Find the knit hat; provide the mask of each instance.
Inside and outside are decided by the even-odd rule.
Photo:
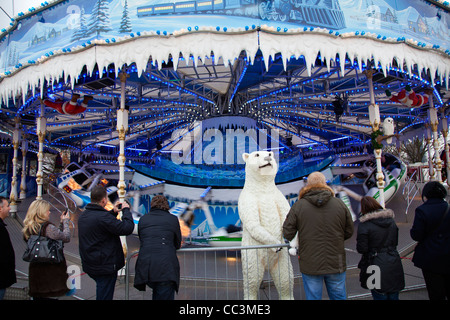
[[[324,175],[320,172],[319,172],[315,171],[317,172],[313,172],[308,176],[307,181],[307,185],[314,185],[319,184],[326,185],[326,179]]]
[[[426,183],[424,187],[423,186],[422,197],[422,201],[424,196],[428,199],[435,198],[442,199],[446,198],[447,194],[447,190],[446,189],[440,182],[436,181],[431,181],[427,183]]]

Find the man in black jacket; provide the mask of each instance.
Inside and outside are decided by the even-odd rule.
[[[16,283],[15,264],[15,255],[13,247],[7,230],[6,225],[3,220],[9,216],[10,208],[7,198],[0,197],[0,300],[2,300],[5,294],[7,288]]]
[[[100,185],[94,187],[91,192],[91,203],[87,205],[85,210],[80,217],[78,221],[79,243],[79,250],[81,258],[83,270],[92,278],[96,281],[96,296],[97,300],[112,300],[118,271],[125,265],[125,259],[120,237],[128,235],[132,233],[134,228],[134,224],[129,205],[126,202],[122,203],[117,202],[112,211],[107,211],[105,207],[108,201],[106,189]],[[122,210],[122,217],[120,221],[116,216]]]

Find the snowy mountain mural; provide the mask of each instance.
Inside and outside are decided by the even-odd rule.
[[[34,61],[45,55],[51,55],[61,50],[65,52],[77,47],[91,43],[97,39],[113,42],[131,34],[135,36],[145,31],[159,31],[167,34],[183,29],[193,30],[197,27],[202,26],[217,28],[222,31],[233,28],[252,28],[263,25],[272,26],[279,30],[302,28],[324,28],[342,33],[355,31],[375,33],[381,36],[396,38],[400,37],[411,38],[420,42],[448,48],[449,25],[450,21],[447,13],[421,1],[385,0],[319,0],[315,1],[281,0],[144,0],[68,0],[19,21],[17,28],[3,33],[0,39],[0,70],[4,72],[18,65]]]

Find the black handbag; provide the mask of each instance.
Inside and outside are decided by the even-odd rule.
[[[42,224],[38,234],[39,235],[31,235],[27,242],[27,248],[24,253],[22,259],[27,262],[42,263],[59,263],[64,261],[63,246],[62,240],[55,240],[42,235]]]

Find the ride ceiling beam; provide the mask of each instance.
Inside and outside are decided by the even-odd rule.
[[[340,122],[332,120],[331,121],[329,116],[325,114],[321,115],[319,114],[315,117],[309,114],[300,114],[295,112],[291,113],[290,112],[286,113],[284,112],[278,115],[278,118],[290,121],[297,121],[300,119],[309,121],[308,125],[315,128],[319,130],[325,130],[334,133],[338,135],[344,135],[351,134],[353,137],[355,132],[357,134],[361,133],[365,134],[370,133],[372,129],[370,126],[366,126],[366,130],[362,130],[363,125],[355,121],[347,121],[350,119],[356,119],[353,117],[348,118],[342,117]],[[361,129],[358,130],[354,127],[357,126]],[[343,118],[348,119],[344,122]],[[329,125],[330,129],[326,129]]]
[[[270,126],[274,127],[275,129],[284,130],[288,132],[297,136],[299,136],[298,130],[302,125],[301,123],[297,123],[290,121],[296,130],[290,130],[282,127],[278,124],[274,122],[276,122],[276,120],[270,118],[268,119],[264,119],[263,122]],[[309,137],[305,137],[317,143],[322,144],[326,144],[328,143],[327,139],[325,139],[322,137],[309,131],[308,130]],[[283,121],[287,121],[288,120],[282,119],[279,120]],[[302,127],[303,131],[304,127]]]

